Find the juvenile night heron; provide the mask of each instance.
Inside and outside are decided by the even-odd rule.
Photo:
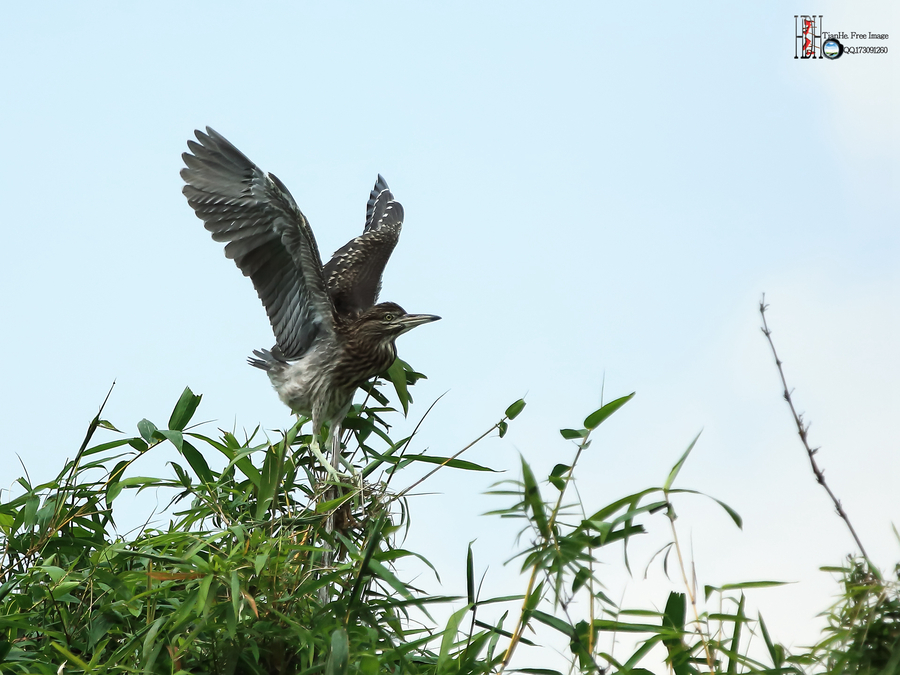
[[[334,478],[338,474],[318,449],[318,436],[323,424],[328,423],[334,465],[340,458],[340,427],[359,385],[386,370],[396,358],[395,338],[413,328],[441,318],[433,315],[406,313],[397,303],[376,303],[383,271],[399,237],[404,213],[380,174],[368,199],[364,232],[338,250],[324,267],[308,221],[283,183],[274,175],[265,173],[219,133],[207,127],[206,133],[195,131],[198,142],[188,141],[189,153],[184,153],[184,195],[215,241],[226,242],[225,253],[250,278],[266,310],[277,342],[271,350],[255,350],[248,363],[266,371],[281,400],[295,412],[312,418],[314,439],[310,449]]]

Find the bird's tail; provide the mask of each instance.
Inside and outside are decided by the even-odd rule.
[[[281,369],[290,363],[282,356],[279,348],[275,347],[271,350],[254,350],[253,355],[258,358],[249,357],[247,361],[249,365],[259,368],[268,372]]]

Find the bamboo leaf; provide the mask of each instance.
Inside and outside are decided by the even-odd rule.
[[[538,485],[528,463],[522,457],[521,460],[523,473],[524,491],[524,499],[526,504],[532,511],[534,522],[542,536],[546,539],[550,539],[550,530],[544,505]]]
[[[408,454],[403,457],[403,461],[419,462],[442,465],[446,467],[472,471],[496,472],[496,470],[466,460],[422,454]],[[393,458],[391,458],[386,461],[391,462]],[[395,462],[400,460],[394,460]]]
[[[589,415],[584,421],[584,425],[587,430],[592,430],[596,428],[635,396],[634,392],[626,396],[614,400],[604,405],[599,409]]]
[[[505,416],[510,420],[514,419],[521,413],[524,408],[526,404],[524,399],[519,399],[508,407],[505,412]]]
[[[332,633],[329,654],[326,662],[325,675],[346,675],[349,663],[349,640],[347,632],[342,626]]]
[[[186,387],[180,397],[169,419],[168,426],[170,430],[183,431],[189,422],[197,408],[202,397],[194,394],[189,387]]]
[[[761,581],[752,581],[722,585],[721,590],[735,590],[753,588],[763,588],[787,585],[792,582],[759,580]]]
[[[575,638],[576,633],[575,628],[565,621],[545,612],[538,610],[533,610],[532,615],[534,619],[551,627],[571,639]]]
[[[671,487],[674,481],[688,457],[698,439],[700,434],[698,433],[678,461],[673,467],[663,487],[663,491],[668,491]]]
[[[779,659],[779,655],[770,636],[762,616],[760,612],[758,616],[761,632],[772,662],[775,669],[780,668],[782,664],[781,660]]]
[[[211,484],[215,482],[214,476],[202,454],[193,446],[187,441],[182,440],[181,453],[188,462],[195,473],[202,482],[207,484]],[[180,433],[178,432],[166,432],[169,433]]]
[[[137,425],[138,430],[140,435],[147,443],[151,445],[155,443],[154,434],[158,431],[157,427],[153,423],[146,419],[142,419]]]
[[[450,650],[456,641],[459,625],[464,616],[470,611],[471,607],[467,605],[451,615],[443,632],[440,650],[435,671],[439,673],[444,671],[450,659]]]
[[[549,475],[548,479],[552,485],[560,491],[564,490],[566,482],[565,477],[571,469],[570,466],[562,464],[556,464]]]
[[[404,416],[408,414],[408,409],[411,398],[408,389],[406,372],[409,368],[403,361],[397,358],[389,368],[386,374],[393,385],[402,407]]]
[[[738,660],[737,656],[740,652],[740,643],[742,624],[747,620],[744,614],[745,596],[742,592],[739,602],[734,626],[729,659],[727,669],[728,675],[736,675],[737,671]]]
[[[474,562],[473,559],[472,543],[470,542],[468,546],[467,555],[466,571],[467,589],[467,599],[469,604],[474,606],[475,602]]]

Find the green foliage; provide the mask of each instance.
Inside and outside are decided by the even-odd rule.
[[[520,480],[504,481],[491,492],[507,503],[491,513],[520,522],[522,547],[515,555],[526,581],[521,595],[483,598],[472,545],[466,555],[466,587],[459,597],[432,596],[399,576],[395,562],[414,558],[435,569],[425,557],[401,547],[398,537],[410,524],[406,493],[439,469],[491,471],[458,457],[468,446],[450,458],[409,451],[412,438],[394,440],[382,415],[390,409],[387,397],[373,384],[366,388],[374,405],[355,405],[346,421],[348,457],[357,470],[352,481],[329,483],[309,453],[303,418],[275,439],[237,438],[229,431],[210,438],[189,426],[201,399],[186,388],[163,429],[144,419],[129,438],[97,414],[78,452],[52,480],[35,486],[24,476],[0,508],[0,673],[170,673],[261,674],[499,673],[511,667],[517,649],[537,649],[548,633],[558,635],[567,647],[569,673],[646,673],[662,659],[675,675],[705,672],[737,673],[844,672],[897,672],[900,606],[897,583],[886,584],[858,560],[843,569],[845,595],[832,611],[825,639],[808,652],[794,655],[772,640],[762,618],[748,619],[745,593],[781,582],[749,581],[697,590],[680,549],[673,501],[702,495],[674,485],[697,440],[693,440],[659,486],[647,488],[587,513],[573,489],[578,462],[604,424],[634,395],[620,397],[588,415],[579,429],[562,429],[562,438],[574,441],[571,460],[558,462],[542,481],[523,456]],[[659,552],[664,570],[680,569],[685,589],[670,592],[661,611],[618,607],[605,593],[597,563],[599,550],[617,547],[628,567],[628,544],[656,524],[671,528],[672,540]],[[128,538],[114,536],[114,507],[125,495],[153,489],[169,500],[164,524],[150,523]],[[133,475],[134,462],[168,444],[177,453],[168,478]],[[408,388],[422,376],[400,362],[389,376],[405,413],[411,399]],[[433,471],[401,492],[390,490],[396,472],[430,463]],[[496,431],[502,437],[526,405],[520,399],[477,441]],[[635,637],[633,652],[615,657],[607,647],[615,635]],[[751,635],[761,635],[767,664],[749,655],[746,644]],[[431,618],[436,607],[447,604],[445,624]],[[715,500],[740,528],[741,518],[724,503]],[[558,671],[525,667],[520,672],[553,674]],[[116,436],[93,445],[98,431]]]
[[[839,568],[824,568],[828,571],[841,573],[843,594],[828,614],[829,623],[823,639],[807,659],[824,666],[827,673],[852,673],[879,674],[900,673],[900,564],[895,569],[895,580],[887,583],[874,573],[863,559],[850,559],[847,566]]]
[[[142,419],[136,436],[126,438],[98,414],[75,458],[52,480],[37,486],[20,477],[19,494],[0,505],[0,534],[3,546],[0,593],[0,671],[17,673],[88,672],[329,673],[434,672],[436,665],[462,657],[454,633],[417,625],[413,613],[428,616],[428,605],[450,600],[426,595],[396,577],[391,566],[405,557],[425,558],[395,545],[395,533],[405,525],[408,509],[403,500],[386,489],[390,474],[413,463],[425,462],[444,467],[478,471],[488,469],[464,460],[407,453],[409,439],[394,443],[382,417],[388,399],[374,387],[370,393],[380,407],[356,406],[346,421],[358,445],[356,480],[338,486],[326,484],[308,450],[310,437],[302,434],[304,418],[274,441],[239,440],[229,431],[214,439],[188,428],[201,399],[187,388],[175,406],[166,429]],[[152,489],[169,494],[168,526],[148,525],[128,539],[113,537],[114,506],[124,493]],[[132,464],[164,443],[173,446],[179,458],[170,463],[173,476],[165,478],[130,475]],[[91,446],[97,430],[117,432],[121,437]],[[411,385],[421,376],[402,364],[403,383]],[[408,391],[393,380],[403,405],[411,401]],[[333,532],[324,526],[330,515],[335,524]],[[466,659],[478,656],[470,643]],[[373,484],[364,477],[382,476]]]

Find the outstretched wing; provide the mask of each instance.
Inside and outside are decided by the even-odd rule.
[[[402,206],[394,198],[382,176],[379,174],[367,204],[366,222],[363,234],[353,239],[334,253],[331,259],[324,268],[327,287],[337,313],[342,316],[359,314],[374,305],[380,291],[382,274],[390,256],[398,241],[404,215]]]
[[[206,133],[195,131],[198,142],[188,141],[190,152],[182,154],[186,167],[180,173],[186,184],[182,192],[215,241],[226,242],[225,253],[252,281],[269,317],[278,347],[286,359],[297,358],[306,351],[321,331],[333,332],[333,306],[327,292],[321,260],[311,228],[287,189],[273,174],[266,174],[221,135],[207,126]]]

